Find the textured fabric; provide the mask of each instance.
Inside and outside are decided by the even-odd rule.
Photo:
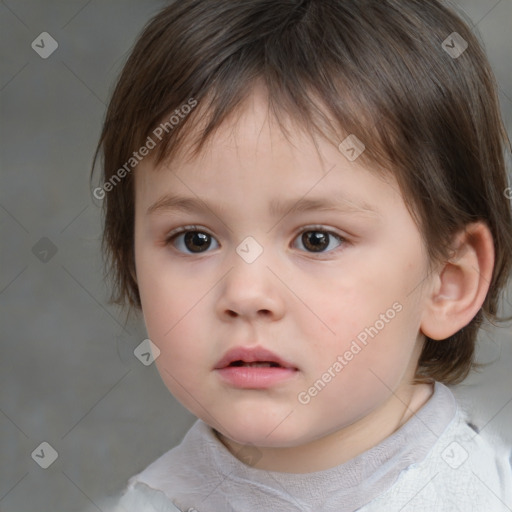
[[[480,434],[468,425],[468,416],[459,409],[451,391],[441,383],[436,383],[432,397],[406,424],[376,446],[340,466],[323,471],[306,474],[279,473],[255,469],[241,462],[226,449],[208,425],[199,419],[187,433],[181,444],[163,455],[139,474],[132,478],[115,512],[231,512],[279,511],[284,512],[311,511],[340,512],[428,512],[505,512],[512,509],[512,483],[511,450],[498,440],[486,437],[485,430]]]

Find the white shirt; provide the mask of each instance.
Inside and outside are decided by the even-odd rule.
[[[128,486],[114,512],[297,512],[301,511],[346,512],[512,512],[512,449],[483,430],[480,434],[468,424],[468,415],[460,410],[452,393],[445,385],[436,381],[433,395],[423,407],[400,428],[377,445],[343,464],[323,471],[305,474],[280,473],[257,469],[241,462],[227,450],[207,424],[199,420],[189,430],[180,445],[170,450],[129,481]]]

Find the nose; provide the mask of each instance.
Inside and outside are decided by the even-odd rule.
[[[248,263],[236,253],[230,260],[230,270],[222,281],[220,296],[216,306],[218,315],[221,319],[226,320],[239,317],[248,320],[262,320],[275,321],[280,319],[284,314],[285,305],[284,300],[285,287],[276,276],[276,272],[269,268],[267,259],[262,255],[255,261]]]

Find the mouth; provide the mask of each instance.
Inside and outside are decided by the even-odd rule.
[[[265,361],[247,362],[240,360],[236,361],[234,361],[229,364],[228,367],[269,367],[282,368],[282,367],[279,363],[271,361]]]
[[[250,348],[244,347],[237,347],[228,351],[216,364],[214,369],[221,369],[229,367],[240,367],[283,368],[297,370],[294,365],[268,350],[262,347],[254,347]]]
[[[298,368],[291,363],[261,347],[257,347],[249,349],[244,347],[238,347],[227,352],[216,365],[214,369],[224,383],[232,387],[242,389],[266,389],[288,381],[298,375]]]

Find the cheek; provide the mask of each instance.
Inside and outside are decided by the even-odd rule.
[[[166,289],[165,284],[160,281],[146,294],[141,294],[141,299],[145,323],[149,338],[160,348],[162,359],[169,359],[169,364],[187,364],[195,359],[194,353],[199,350],[200,332],[200,324],[197,320],[198,311],[201,307],[197,302],[197,296],[190,297],[170,292]],[[175,289],[176,282],[171,289]],[[172,353],[172,360],[168,357]]]
[[[349,373],[357,383],[361,380],[375,384],[377,377],[371,374],[370,369],[377,375],[389,376],[392,381],[408,365],[411,354],[414,349],[419,326],[418,321],[419,309],[412,296],[408,297],[404,294],[405,280],[403,276],[399,278],[391,273],[385,274],[379,271],[352,273],[350,277],[340,278],[335,286],[330,286],[319,298],[317,302],[312,302],[311,309],[316,308],[319,312],[319,316],[323,321],[310,322],[304,319],[301,325],[302,330],[308,334],[308,339],[314,340],[316,335],[316,349],[323,354],[318,360],[315,369],[317,373],[325,372],[336,360],[337,356],[346,356],[348,362],[342,373],[346,376],[348,385],[350,385]],[[322,337],[317,336],[321,325]],[[365,375],[356,374],[364,370]]]
[[[318,408],[318,414],[333,418],[336,422],[336,411],[343,412],[343,417],[352,419],[363,417],[381,404],[390,397],[393,391],[397,389],[411,363],[415,337],[408,323],[404,309],[374,336],[366,331],[371,325],[353,329],[354,335],[338,336],[337,343],[332,345],[322,358],[315,365],[304,391],[308,390],[310,386],[320,386],[321,390],[311,402],[312,407]],[[367,335],[364,344],[356,336],[362,332]]]
[[[203,390],[204,383],[200,379],[209,363],[208,347],[204,346],[205,337],[200,323],[183,301],[175,298],[162,304],[158,299],[157,294],[144,305],[148,312],[145,316],[146,327],[148,336],[159,349],[160,354],[155,363],[162,380],[171,393],[186,407],[193,410],[194,403],[190,403],[190,396],[198,396]]]
[[[179,319],[180,312],[183,307],[187,292],[190,287],[185,287],[176,274],[162,256],[162,250],[153,248],[136,239],[136,269],[138,285],[144,317],[148,330],[156,337],[162,337]]]
[[[185,373],[189,371],[198,362],[201,351],[201,340],[205,339],[202,329],[202,324],[197,318],[206,318],[204,309],[206,302],[200,300],[205,292],[198,282],[171,270],[167,264],[152,256],[151,251],[140,250],[137,255],[137,275],[143,315],[149,339],[160,349],[160,355],[156,361],[163,378],[167,381],[166,372],[182,380]]]
[[[343,276],[335,277],[323,286],[320,294],[317,290],[316,295],[309,295],[308,304],[313,312],[318,312],[318,316],[323,322],[317,322],[326,330],[328,342],[330,337],[332,343],[336,344],[338,340],[348,340],[355,339],[359,334],[379,320],[380,316],[393,306],[400,293],[393,290],[397,288],[397,283],[384,280],[382,273],[357,272],[357,270],[351,272],[349,276]],[[317,297],[317,301],[310,300],[313,296]]]

